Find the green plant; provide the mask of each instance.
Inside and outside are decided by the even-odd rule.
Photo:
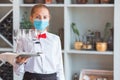
[[[107,41],[110,35],[110,30],[112,27],[110,22],[107,22],[105,25],[104,32],[103,41]]]
[[[72,23],[71,26],[73,32],[74,32],[76,40],[75,38],[76,42],[78,38],[80,41],[79,35],[80,37],[80,33],[78,29],[77,28],[77,27],[75,23]]]
[[[21,29],[31,29],[32,27],[32,23],[31,23],[29,19],[28,21],[28,16],[27,12],[24,12],[20,26]]]

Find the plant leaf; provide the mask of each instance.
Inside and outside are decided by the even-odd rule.
[[[72,23],[71,26],[74,33],[78,36],[80,35],[79,30],[77,28],[75,23]]]
[[[111,23],[107,22],[105,26],[104,33],[104,35],[103,40],[106,41],[107,41],[108,38],[110,34],[109,31],[110,33],[109,29],[112,28]]]

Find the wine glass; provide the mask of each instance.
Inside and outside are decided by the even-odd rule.
[[[17,45],[18,39],[19,35],[18,37],[19,31],[19,29],[13,29],[13,42],[14,48],[13,52],[16,52]]]
[[[14,29],[13,32],[13,38],[15,42],[17,41],[18,37],[18,32],[19,30],[18,29]]]

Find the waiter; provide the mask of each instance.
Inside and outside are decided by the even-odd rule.
[[[42,4],[38,4],[34,6],[33,6],[31,10],[31,14],[30,18],[31,24],[32,22],[35,29],[32,29],[31,32],[33,34],[28,36],[30,37],[20,37],[17,44],[17,53],[23,52],[30,53],[34,53],[41,52],[40,56],[34,57],[29,57],[31,58],[25,57],[17,57],[15,61],[15,64],[14,69],[17,75],[18,74],[22,72],[24,73],[24,75],[23,80],[65,80],[64,76],[63,67],[62,57],[61,46],[60,40],[59,36],[56,35],[48,32],[47,29],[49,25],[50,15],[49,9],[44,5]]]

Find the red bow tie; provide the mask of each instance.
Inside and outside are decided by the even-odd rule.
[[[42,34],[38,34],[37,37],[38,39],[42,38],[46,38],[46,33]]]

